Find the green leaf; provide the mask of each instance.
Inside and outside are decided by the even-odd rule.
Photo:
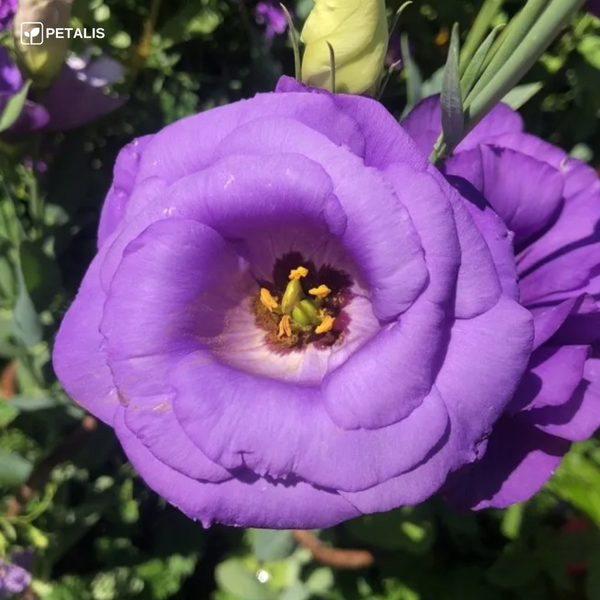
[[[48,395],[32,396],[19,395],[11,397],[11,398],[5,402],[20,412],[31,412],[53,408],[57,406],[57,402],[53,397]]]
[[[263,562],[280,560],[289,557],[294,550],[295,544],[290,530],[278,530],[256,529],[249,532],[252,546],[253,553],[259,561]]]
[[[577,50],[590,65],[600,70],[600,36],[594,35],[590,35],[582,38],[577,45]]]
[[[422,78],[419,68],[411,54],[408,36],[404,32],[401,35],[401,52],[404,62],[404,66],[403,71],[406,77],[407,85],[407,103],[403,113],[405,115],[423,98],[422,89]]]
[[[18,409],[13,406],[7,401],[0,399],[0,427],[3,427],[7,425],[17,417],[19,413]]]
[[[502,533],[508,538],[513,540],[518,539],[523,519],[525,506],[522,502],[521,504],[515,504],[509,507],[504,513],[501,526]]]
[[[27,81],[19,91],[8,100],[0,117],[0,133],[5,131],[11,127],[17,120],[21,114],[25,105],[29,89],[31,85],[31,81]]]
[[[461,79],[461,87],[463,98],[467,97],[467,96],[476,83],[482,71],[482,67],[499,32],[504,26],[500,26],[493,29],[493,31],[489,34],[470,61]]]
[[[516,543],[506,547],[504,552],[496,561],[488,571],[487,576],[488,581],[499,587],[507,589],[514,589],[522,586],[534,580],[540,572],[541,566],[529,549],[520,544]]]
[[[44,253],[39,243],[24,241],[19,248],[21,267],[25,284],[36,310],[40,311],[47,308],[50,303],[54,298],[61,285],[61,276],[57,263]]]
[[[134,570],[136,575],[145,582],[144,589],[151,588],[151,600],[167,600],[175,595],[181,588],[183,583],[194,571],[196,563],[196,557],[187,557],[179,555],[174,555],[165,560],[154,559],[136,567]]]
[[[420,555],[426,553],[432,545],[434,537],[434,526],[432,521],[428,519],[424,509],[415,509],[408,507],[384,513],[367,515],[351,521],[346,524],[349,533],[355,538],[372,546],[389,550],[397,550],[402,549],[413,554]]]
[[[452,149],[461,141],[465,125],[465,121],[460,80],[460,41],[458,24],[454,24],[452,31],[451,38],[443,79],[441,98],[442,128],[446,145]]]
[[[240,559],[229,559],[217,566],[215,573],[216,580],[220,588],[225,592],[244,600],[276,600],[277,594],[265,583],[261,583],[257,578],[255,573],[251,572],[245,564]]]
[[[514,88],[503,97],[502,102],[508,105],[515,110],[519,109],[524,105],[544,87],[544,82],[535,82],[533,83],[520,85]]]
[[[14,333],[18,340],[24,345],[28,347],[33,346],[43,340],[43,329],[31,298],[28,292],[22,272],[20,270],[17,274],[17,283],[18,293],[17,298],[13,312],[13,323]]]
[[[560,498],[569,502],[582,511],[600,527],[600,468],[586,457],[581,451],[582,445],[575,445],[565,457],[552,478],[546,486]]]
[[[11,486],[16,486],[20,485],[26,481],[31,473],[33,466],[31,462],[18,454],[12,453],[0,448],[0,485]]]
[[[313,594],[324,594],[332,588],[334,584],[334,576],[332,570],[327,567],[321,567],[312,572],[305,583]]]

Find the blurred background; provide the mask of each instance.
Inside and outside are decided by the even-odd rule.
[[[530,502],[502,511],[458,514],[436,499],[422,506],[358,519],[330,530],[307,532],[240,530],[216,526],[205,531],[147,489],[124,458],[113,433],[70,401],[55,380],[48,357],[55,331],[95,251],[99,210],[110,183],[118,149],[135,137],[150,133],[181,117],[271,90],[281,74],[293,75],[293,58],[282,11],[274,0],[74,0],[73,27],[104,27],[104,39],[74,40],[69,66],[76,79],[61,91],[45,133],[25,130],[0,139],[0,598],[64,600],[360,600],[600,600],[600,444],[597,438],[574,446],[549,484]],[[520,90],[527,129],[595,166],[600,166],[600,21],[582,12],[528,75]],[[421,98],[439,91],[452,23],[459,22],[465,34],[482,2],[462,0],[419,0],[402,14],[401,35],[393,39],[388,64],[397,63],[382,101],[398,117]],[[312,0],[286,0],[298,30],[312,7]],[[19,236],[23,227],[29,239],[15,250],[11,240]],[[523,3],[507,0],[505,10],[511,14]],[[387,0],[391,14],[401,3]],[[10,35],[4,32],[0,41],[10,46]]]

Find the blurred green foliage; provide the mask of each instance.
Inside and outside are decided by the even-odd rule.
[[[254,18],[253,2],[238,0],[175,0],[161,3],[138,0],[76,0],[74,7],[75,25],[104,27],[107,33],[100,49],[127,66],[127,76],[117,91],[130,97],[122,109],[86,127],[42,140],[36,137],[2,142],[0,202],[0,556],[7,557],[17,548],[34,548],[34,582],[22,599],[67,600],[308,600],[314,598],[337,600],[600,600],[600,445],[596,439],[575,446],[547,487],[531,502],[502,511],[457,514],[437,499],[425,505],[367,517],[313,535],[313,542],[338,549],[337,562],[347,560],[346,549],[368,550],[374,562],[360,569],[346,569],[318,560],[288,532],[212,528],[206,531],[160,500],[140,482],[122,454],[111,431],[84,414],[60,389],[49,365],[49,350],[58,324],[94,253],[99,209],[109,186],[116,152],[133,137],[149,133],[181,117],[272,89],[281,73],[293,74],[293,57],[285,35],[268,40]],[[529,130],[596,165],[600,164],[600,21],[582,14],[560,38],[522,83],[521,102],[535,91],[522,108]],[[460,0],[421,0],[403,14],[404,47],[410,48],[412,69],[393,74],[382,101],[399,117],[409,103],[439,90],[451,25],[457,20],[466,32],[481,2]],[[311,8],[311,0],[299,0],[293,7],[299,24]],[[521,2],[508,0],[504,10],[513,15]],[[34,156],[33,167],[14,158],[22,155]],[[40,160],[48,166],[42,172],[35,169]],[[82,52],[82,39],[73,49]],[[389,2],[390,11],[401,3]]]

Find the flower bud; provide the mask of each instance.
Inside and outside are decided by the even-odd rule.
[[[60,72],[63,66],[70,42],[69,38],[63,31],[63,38],[55,34],[51,36],[45,35],[49,28],[55,29],[68,27],[73,0],[20,0],[18,9],[14,19],[13,28],[18,64],[25,78],[31,78],[37,87],[49,87]],[[36,23],[42,23],[43,29],[39,27]]]
[[[378,82],[382,73],[387,46],[388,33],[385,4],[385,0],[315,0],[315,6],[307,19],[301,34],[302,41],[306,46],[302,66],[302,80],[309,85],[331,90],[331,61],[328,43],[333,47],[335,61],[336,92],[360,94],[372,92]]]

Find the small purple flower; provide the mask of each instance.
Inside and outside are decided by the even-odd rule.
[[[105,87],[121,79],[123,75],[123,69],[121,65],[107,57],[91,58],[91,53],[87,53],[80,57],[71,57],[54,83],[39,102],[27,101],[22,114],[10,131],[11,133],[24,134],[39,130],[54,131],[66,130],[78,127],[97,119],[117,109],[124,103],[125,99],[112,97],[105,92]],[[23,85],[23,79],[17,67],[13,62],[5,48],[0,47],[0,111],[8,101]]]
[[[593,14],[599,18],[600,18],[600,0],[588,0],[587,4],[585,6],[586,9]]]
[[[0,598],[7,598],[24,591],[31,584],[31,574],[24,568],[17,564],[5,561],[0,558]]]
[[[521,303],[533,314],[535,327],[534,349],[526,375],[504,415],[491,432],[486,453],[481,460],[457,472],[446,487],[447,496],[454,502],[476,508],[505,506],[528,499],[542,486],[555,470],[572,442],[589,438],[600,425],[600,310],[597,301],[600,296],[600,182],[594,170],[578,160],[570,158],[564,151],[524,132],[521,117],[505,105],[499,105],[461,144],[444,166],[445,173],[456,188],[471,199],[470,211],[479,222],[493,209],[511,230],[517,267],[516,278],[508,277],[505,286],[517,289]],[[430,97],[416,107],[403,124],[424,151],[430,151],[441,128],[439,97]],[[514,268],[507,264],[506,270],[510,275]]]
[[[257,3],[255,10],[255,14],[257,22],[265,25],[265,36],[269,39],[285,32],[287,28],[287,22],[285,13],[278,1],[270,0],[262,0]]]
[[[450,472],[476,459],[485,448],[485,437],[514,394],[529,359],[533,336],[532,317],[499,282],[513,257],[505,228],[499,222],[489,237],[481,233],[462,200],[382,105],[366,97],[337,95],[310,89],[284,77],[275,92],[186,118],[125,147],[117,160],[113,184],[103,209],[99,234],[99,250],[57,335],[53,356],[54,369],[69,395],[114,428],[131,462],[151,487],[192,518],[210,523],[277,528],[325,527],[356,516],[422,502],[440,488]]]
[[[18,0],[0,0],[0,32],[9,29],[17,9]]]

